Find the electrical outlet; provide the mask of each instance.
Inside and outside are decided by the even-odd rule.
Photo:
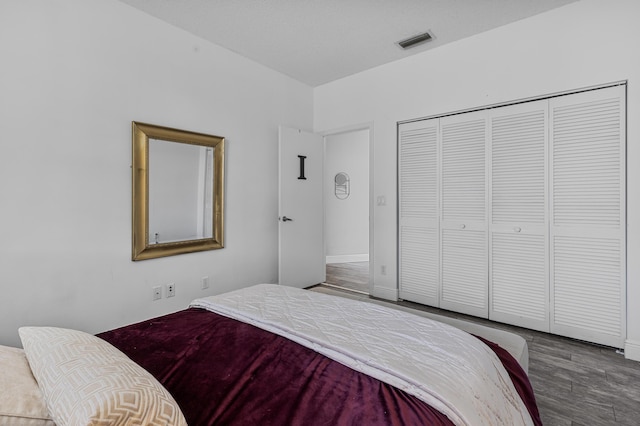
[[[165,297],[174,297],[175,295],[175,283],[169,283],[171,284],[167,284],[167,296]]]
[[[162,298],[162,288],[159,286],[157,286],[152,288],[153,292],[153,301],[158,300]]]
[[[204,290],[209,288],[209,277],[207,276],[205,276],[201,278],[201,289],[203,289]]]
[[[381,275],[386,275],[386,265],[381,265],[380,270]]]

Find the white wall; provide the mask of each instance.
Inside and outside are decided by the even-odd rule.
[[[114,0],[3,0],[0,4],[0,278],[0,345],[19,345],[17,330],[22,325],[55,325],[97,332],[184,308],[194,298],[262,282],[277,282],[277,125],[312,129],[313,89],[202,40]],[[225,249],[136,262],[131,262],[131,124],[133,120],[222,136],[227,138],[226,227]],[[152,302],[152,286],[176,282],[176,297]],[[210,276],[212,284],[208,291],[200,290],[200,277]]]
[[[627,356],[640,360],[640,263],[633,261],[640,257],[640,169],[632,166],[640,162],[640,99],[640,56],[638,52],[640,4],[637,0],[582,0],[561,8],[466,39],[316,88],[314,92],[314,125],[317,132],[364,122],[374,122],[373,196],[386,195],[388,205],[375,207],[373,215],[374,227],[373,266],[374,296],[396,298],[397,276],[396,158],[396,121],[422,117],[628,79],[628,133],[627,137],[628,187],[627,209],[628,213],[628,322]],[[387,275],[380,274],[383,264],[387,267]]]
[[[341,259],[345,261],[364,260],[368,259],[369,245],[369,155],[370,130],[361,130],[330,135],[325,137],[325,247],[328,264]],[[345,199],[340,199],[335,196],[334,178],[337,173],[346,173],[349,177],[350,195]]]

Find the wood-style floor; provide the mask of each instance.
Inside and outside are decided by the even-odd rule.
[[[326,264],[326,284],[348,290],[364,294],[369,294],[368,280],[369,272],[369,262],[363,262],[338,263]]]
[[[613,348],[599,346],[545,333],[529,330],[425,306],[409,302],[397,302],[403,305],[443,315],[450,316],[519,334],[527,340],[529,351],[529,376],[535,392],[543,423],[547,426],[561,425],[571,426],[640,425],[640,362],[627,360]],[[368,262],[359,262],[355,264],[335,264],[327,265],[327,280],[334,286],[346,286],[348,291],[358,291],[368,293]],[[362,295],[363,300],[369,296]]]

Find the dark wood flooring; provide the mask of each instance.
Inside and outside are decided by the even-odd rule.
[[[604,347],[549,334],[530,330],[455,313],[409,302],[402,301],[397,303],[414,308],[454,317],[519,334],[527,340],[529,351],[529,376],[535,392],[543,423],[547,426],[594,426],[619,425],[636,426],[640,425],[640,362],[627,360],[613,348]],[[327,280],[342,286],[368,293],[368,262],[327,265]],[[369,296],[361,295],[365,301]]]

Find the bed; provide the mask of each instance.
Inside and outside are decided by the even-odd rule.
[[[33,372],[35,386],[41,390],[42,420],[50,423],[35,423],[35,416],[11,423],[0,417],[0,424],[54,424],[90,424],[91,419],[109,417],[117,420],[95,424],[295,425],[541,425],[533,393],[524,369],[507,350],[479,335],[475,336],[450,325],[392,307],[276,285],[262,284],[216,296],[194,300],[187,309],[92,336],[73,330],[44,327],[24,327],[19,330],[25,351],[13,350],[14,362]]]

